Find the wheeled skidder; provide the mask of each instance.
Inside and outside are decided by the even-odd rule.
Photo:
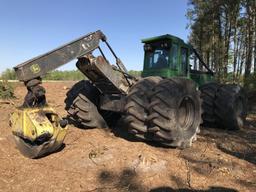
[[[144,60],[144,66],[141,78],[136,78],[130,75],[107,41],[106,36],[100,31],[96,31],[40,56],[19,65],[14,68],[18,79],[24,82],[28,89],[23,107],[12,114],[11,123],[18,147],[24,155],[35,158],[55,150],[59,147],[63,140],[67,122],[72,123],[78,127],[85,128],[106,127],[114,124],[120,116],[131,134],[140,139],[159,142],[163,145],[182,148],[189,147],[196,138],[201,123],[208,125],[231,129],[237,129],[242,126],[246,115],[246,98],[241,87],[237,85],[222,85],[214,82],[213,73],[203,61],[196,51],[182,40],[172,35],[164,35],[143,40],[145,53]],[[68,91],[64,106],[68,114],[66,118],[61,119],[47,105],[44,88],[40,85],[42,77],[48,72],[65,64],[73,59],[77,59],[76,67],[86,76],[88,80],[83,80],[77,83]],[[104,54],[103,49],[99,46],[102,41],[113,55],[116,61],[116,65],[111,65]],[[200,62],[194,62],[193,68],[189,63],[192,54]],[[45,143],[58,143],[57,147],[50,144],[45,151]],[[196,70],[199,64],[205,67],[205,71]],[[93,51],[97,49],[101,56],[94,56]],[[43,127],[39,124],[41,118]]]

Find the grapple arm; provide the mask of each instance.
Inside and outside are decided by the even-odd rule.
[[[71,61],[72,60],[87,54],[99,47],[100,40],[106,41],[105,35],[99,30],[95,32],[90,33],[60,47],[23,63],[14,67],[15,72],[18,79],[25,82],[33,79],[43,77],[46,73],[55,69]]]

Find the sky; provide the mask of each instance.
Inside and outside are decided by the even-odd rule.
[[[171,34],[187,40],[189,32],[186,28],[188,21],[185,16],[187,8],[187,0],[99,0],[95,1],[91,0],[0,0],[0,74],[7,68],[11,68],[27,60],[51,50],[90,32],[93,32],[99,29],[107,36],[109,42],[118,56],[129,70],[142,70],[143,64],[143,45],[140,39],[166,34]],[[75,60],[60,68],[60,70],[68,70],[75,69]],[[113,62],[115,60],[108,59]]]

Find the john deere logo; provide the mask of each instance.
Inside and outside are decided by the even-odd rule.
[[[30,68],[31,71],[35,74],[40,72],[40,68],[38,64],[33,64]]]

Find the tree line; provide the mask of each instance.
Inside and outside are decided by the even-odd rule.
[[[48,73],[47,73],[45,77],[43,77],[43,80],[54,80],[71,81],[76,81],[84,79],[86,79],[85,75],[83,74],[78,70],[67,70],[63,71],[57,70],[55,70]],[[0,79],[5,80],[17,80],[15,73],[13,69],[6,69],[5,71],[1,73],[0,78]],[[131,75],[138,77],[141,75],[141,71],[130,70],[129,73]]]
[[[210,68],[215,71],[218,80],[223,81],[230,79],[234,82],[238,82],[242,80],[247,86],[250,81],[256,80],[255,76],[256,72],[256,0],[251,0],[189,0],[189,7],[187,11],[187,17],[189,20],[189,27],[191,31],[189,38],[189,42],[196,48]]]
[[[86,77],[78,70],[67,70],[63,71],[55,70],[46,74],[44,78],[43,76],[43,80],[67,80],[71,81],[80,80],[84,79]],[[0,78],[0,79],[7,80],[17,80],[17,78],[13,69],[6,69],[5,71],[1,73]]]

